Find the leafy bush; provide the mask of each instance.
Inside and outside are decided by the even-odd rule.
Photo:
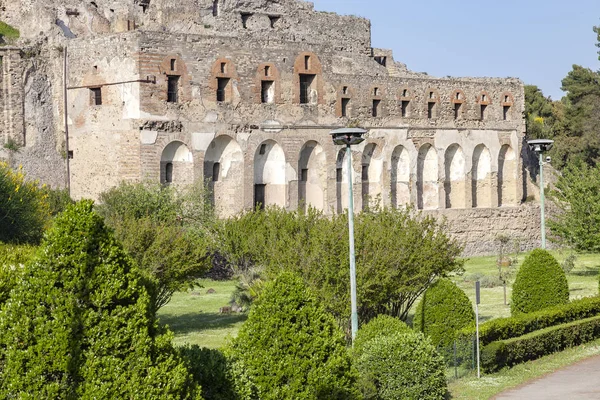
[[[435,347],[442,348],[450,346],[455,338],[458,331],[464,328],[475,326],[475,315],[471,302],[464,292],[448,279],[440,279],[430,287],[424,294],[422,299],[417,307],[413,321],[413,325],[414,329],[421,332],[430,337]]]
[[[121,398],[176,399],[196,397],[195,387],[189,373],[171,345],[172,335],[160,329],[153,311],[143,276],[113,237],[100,216],[93,212],[92,201],[82,201],[70,207],[56,219],[53,227],[47,234],[36,258],[26,266],[22,276],[0,314],[0,381],[0,398]]]
[[[202,395],[205,400],[234,400],[238,398],[234,390],[234,385],[230,375],[228,361],[223,352],[217,349],[200,348],[198,345],[188,345],[177,349],[186,362],[189,370],[192,374],[194,380],[202,389]]]
[[[508,367],[531,360],[594,340],[600,337],[600,315],[591,318],[551,327],[522,336],[502,341],[493,342],[482,348],[481,356],[482,366],[486,372],[494,372],[504,367]]]
[[[343,399],[353,399],[358,397],[356,383],[357,373],[352,367],[350,358],[346,349],[344,337],[332,318],[317,301],[315,296],[305,287],[301,279],[289,273],[284,273],[273,281],[268,283],[250,311],[248,318],[231,344],[229,352],[233,362],[233,373],[240,396],[245,399],[258,398],[262,400]]]
[[[521,336],[529,333],[549,327],[587,318],[595,316],[600,314],[600,296],[592,297],[575,300],[568,304],[556,306],[527,314],[521,314],[511,317],[494,319],[481,324],[479,328],[480,337],[480,341],[482,345],[488,344],[495,341],[508,339]],[[474,334],[474,329],[466,329],[460,334],[470,337]]]
[[[0,43],[2,43],[3,39],[15,39],[19,38],[20,34],[19,30],[13,27],[2,21],[0,21]]]
[[[34,255],[36,247],[25,245],[13,245],[0,243],[0,306],[8,299],[11,289],[16,286],[22,275],[24,266]]]
[[[27,181],[21,167],[16,171],[12,170],[6,163],[0,161],[0,242],[9,243],[38,243],[41,239],[45,228],[49,220],[49,209],[43,189],[38,187],[38,181]]]
[[[511,311],[512,315],[517,315],[521,313],[529,313],[556,305],[565,304],[569,303],[569,292],[567,280],[564,272],[555,258],[545,250],[537,249],[532,251],[523,263],[516,277],[513,287],[511,303]]]
[[[44,187],[44,191],[46,195],[49,208],[49,211],[52,216],[55,216],[62,212],[66,210],[69,205],[74,204],[74,202],[69,195],[68,189],[52,189],[48,187]]]
[[[389,335],[380,335],[365,343],[361,354],[356,363],[360,376],[364,399],[397,400],[395,399],[434,400],[444,399],[447,391],[444,362],[442,357],[438,354],[428,338],[417,332],[396,333]]]
[[[403,333],[411,331],[407,324],[397,318],[386,315],[379,315],[359,328],[355,339],[353,343],[353,353],[354,357],[358,357],[360,355],[365,344],[376,337],[383,335],[387,335],[395,333]]]

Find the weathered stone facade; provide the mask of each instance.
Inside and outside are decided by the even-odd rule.
[[[356,211],[377,204],[400,207],[408,203],[447,217],[454,232],[467,242],[468,254],[493,252],[496,233],[509,231],[527,247],[535,246],[539,233],[534,207],[521,205],[527,185],[522,159],[524,88],[519,79],[463,78],[436,78],[412,72],[394,60],[391,51],[371,48],[369,20],[313,11],[312,4],[299,0],[185,0],[175,3],[164,0],[97,1],[89,3],[67,0],[51,5],[32,0],[4,4],[10,22],[49,53],[38,56],[54,60],[44,74],[55,99],[60,99],[60,48],[68,45],[68,123],[72,196],[96,198],[104,190],[121,182],[149,179],[177,185],[203,179],[209,182],[218,211],[227,216],[260,203],[293,209],[310,205],[329,213],[343,212],[347,205],[347,174],[343,148],[332,144],[330,130],[356,123],[368,130],[368,140],[353,148],[353,180]],[[27,114],[27,74],[23,72],[28,61],[6,48],[0,54],[11,62],[3,62],[2,91],[10,95],[0,102],[5,114],[2,134],[27,146],[28,134],[23,125],[35,112]],[[52,129],[52,146],[60,154],[62,106],[45,116]],[[53,33],[41,39],[32,27],[19,25],[17,16],[26,14]],[[65,176],[61,165],[52,167],[59,181]]]

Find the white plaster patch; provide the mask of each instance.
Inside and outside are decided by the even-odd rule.
[[[158,136],[158,131],[153,131],[143,130],[141,131],[140,132],[140,142],[145,145],[151,145],[155,144]]]
[[[205,117],[204,120],[205,123],[216,123],[218,119],[218,113],[213,111],[208,111],[210,112],[207,112]]]
[[[207,151],[208,147],[212,141],[215,137],[215,132],[209,132],[203,133],[199,132],[191,133],[191,142],[193,150],[198,151]]]

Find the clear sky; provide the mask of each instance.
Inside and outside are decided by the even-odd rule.
[[[593,26],[600,25],[600,0],[339,0],[312,0],[317,10],[366,17],[372,21],[372,47],[393,49],[395,60],[407,64],[409,69],[419,72],[426,72],[434,76],[467,76],[518,77],[526,83],[538,86],[556,101],[565,94],[560,89],[562,80],[572,68],[573,63],[596,70],[600,69]]]

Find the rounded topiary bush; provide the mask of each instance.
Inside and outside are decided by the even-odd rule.
[[[362,353],[356,362],[360,375],[361,388],[365,399],[392,400],[400,399],[411,400],[437,400],[444,399],[447,391],[447,387],[445,375],[445,367],[443,359],[436,351],[430,340],[420,333],[416,332],[409,332],[401,333],[397,332],[389,335],[381,335],[374,338],[364,344]]]
[[[537,311],[549,307],[557,305],[566,304],[569,302],[569,291],[566,276],[558,261],[549,253],[545,250],[537,249],[530,253],[523,263],[518,272],[513,287],[511,301],[511,313],[515,315]]]
[[[433,345],[439,348],[450,347],[455,338],[456,332],[464,328],[475,326],[475,315],[472,304],[466,294],[451,281],[445,278],[439,280],[427,289],[417,307],[413,322],[413,328],[423,333],[431,338]]]
[[[248,318],[231,344],[227,352],[231,362],[231,368],[236,389],[240,398],[258,398],[262,400],[347,399],[356,399],[359,395],[356,383],[358,376],[348,353],[344,336],[332,317],[317,300],[313,293],[306,288],[301,278],[289,273],[284,273],[272,282],[267,283],[251,309]]]
[[[353,343],[353,352],[355,357],[359,357],[365,344],[376,337],[383,335],[388,335],[396,333],[402,333],[409,332],[410,328],[402,321],[397,318],[384,314],[378,316],[359,328],[355,339]]]

